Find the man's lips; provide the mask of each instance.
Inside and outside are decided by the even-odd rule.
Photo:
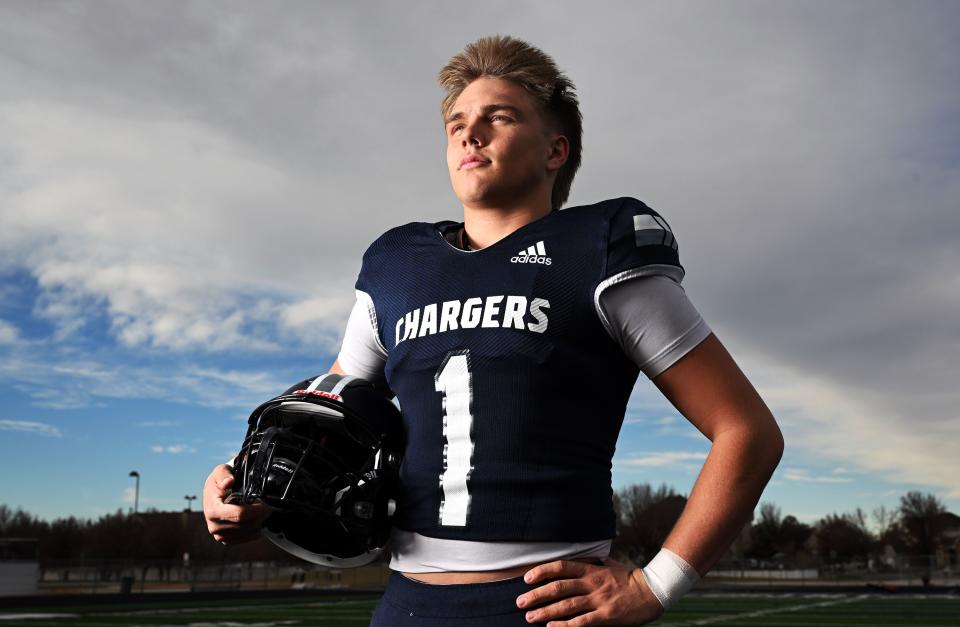
[[[490,161],[476,155],[470,155],[461,160],[459,168],[461,170],[473,169],[474,168],[490,164]]]

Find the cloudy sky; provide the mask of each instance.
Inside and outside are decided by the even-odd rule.
[[[523,37],[552,54],[578,86],[585,120],[584,165],[574,184],[570,205],[631,194],[667,216],[679,240],[688,294],[775,411],[788,447],[764,498],[808,523],[827,513],[894,505],[907,490],[931,491],[960,513],[960,143],[960,6],[955,2],[487,2],[478,4],[285,2],[77,3],[0,2],[0,475],[0,502],[43,516],[94,516],[130,506],[133,468],[142,473],[141,507],[178,508],[241,440],[250,408],[295,381],[327,369],[337,351],[362,251],[379,233],[399,223],[460,217],[446,174],[436,72],[465,43],[495,32]],[[614,483],[665,482],[687,494],[710,444],[643,379],[637,385],[614,461]]]

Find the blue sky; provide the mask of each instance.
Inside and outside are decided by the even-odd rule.
[[[524,37],[552,54],[579,87],[585,122],[585,162],[573,186],[570,205],[624,195],[640,197],[667,217],[678,237],[689,295],[774,411],[787,439],[787,453],[763,497],[808,523],[828,513],[895,505],[907,490],[931,491],[960,513],[959,408],[960,300],[960,107],[960,10],[950,2],[771,3],[742,2],[551,3],[493,2],[465,9],[430,3],[364,7],[287,3],[282,12],[255,3],[174,5],[11,3],[0,5],[0,470],[5,477],[0,502],[46,517],[93,516],[131,506],[134,468],[141,473],[141,507],[181,508],[186,494],[199,494],[205,475],[240,443],[249,409],[293,382],[327,369],[337,351],[363,249],[386,228],[413,220],[457,219],[461,213],[446,176],[435,72],[465,43],[498,31]],[[634,392],[614,461],[614,482],[666,483],[687,494],[710,444],[642,379]]]

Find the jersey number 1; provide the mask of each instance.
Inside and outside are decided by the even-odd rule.
[[[435,389],[442,394],[443,434],[444,439],[443,458],[443,470],[440,477],[441,497],[439,516],[441,526],[463,527],[467,525],[470,506],[470,496],[467,484],[472,467],[473,443],[471,436],[473,418],[472,413],[472,376],[470,370],[469,350],[460,350],[448,353],[435,376]]]

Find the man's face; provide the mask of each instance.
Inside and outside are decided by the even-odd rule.
[[[465,206],[490,207],[505,207],[544,191],[549,201],[554,175],[565,159],[567,153],[562,147],[558,156],[556,146],[558,140],[565,148],[565,139],[547,131],[534,99],[520,86],[504,79],[480,78],[469,84],[456,100],[446,121],[447,149],[447,164],[455,194]]]

